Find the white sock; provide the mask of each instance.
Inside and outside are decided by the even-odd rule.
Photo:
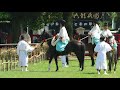
[[[107,74],[105,70],[104,73],[105,74]]]
[[[23,67],[21,67],[21,71],[23,71]]]
[[[28,67],[25,67],[25,71],[28,71],[27,68]]]

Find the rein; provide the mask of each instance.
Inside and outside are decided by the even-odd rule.
[[[78,42],[79,42],[89,37],[90,36],[87,36],[83,38],[78,40]]]
[[[87,36],[81,39],[79,40],[81,41],[89,37],[90,36]]]
[[[50,38],[42,40],[41,45],[42,46],[44,42],[45,42],[53,38],[53,37]]]

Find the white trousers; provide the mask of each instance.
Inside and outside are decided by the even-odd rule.
[[[66,66],[66,55],[62,55],[64,56],[61,56],[61,59],[63,67]]]

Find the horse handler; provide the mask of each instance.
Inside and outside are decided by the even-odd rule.
[[[96,64],[96,68],[98,72],[98,74],[100,74],[100,70],[103,69],[104,70],[104,74],[108,74],[106,72],[107,68],[107,64],[106,53],[112,50],[112,47],[107,43],[105,41],[106,38],[102,36],[100,39],[100,42],[95,46],[94,51],[97,52]]]
[[[27,42],[26,40],[25,42],[25,38],[24,35],[21,35],[21,39],[18,43],[17,48],[17,54],[19,57],[19,66],[21,67],[21,71],[28,71],[27,69],[28,65],[28,52],[32,52],[34,49],[38,47],[38,45],[37,43],[35,47],[31,47]],[[26,70],[24,70],[24,69],[25,69]]]

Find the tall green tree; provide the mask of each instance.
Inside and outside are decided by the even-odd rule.
[[[35,30],[42,29],[40,28],[44,27],[44,25],[48,23],[53,22],[61,18],[62,18],[62,12],[12,12],[10,13],[12,17],[12,21],[13,31],[16,33],[18,33],[17,38],[15,35],[14,38],[15,40],[13,41],[17,41],[19,34],[21,29],[27,26],[29,27],[29,29]]]
[[[0,12],[0,20],[10,20],[11,18],[11,16],[9,12]]]
[[[112,24],[112,29],[115,29],[116,27],[115,20],[117,16],[117,12],[108,12],[109,17],[110,16]]]

